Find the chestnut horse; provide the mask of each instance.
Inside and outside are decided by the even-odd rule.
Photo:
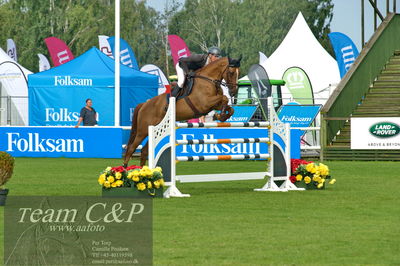
[[[183,98],[176,101],[176,121],[188,120],[208,113],[213,110],[220,110],[221,112],[217,117],[218,120],[225,121],[232,115],[234,111],[228,104],[228,98],[224,96],[220,85],[225,84],[229,89],[229,93],[231,97],[236,95],[238,90],[237,81],[239,75],[240,59],[232,59],[228,57],[223,57],[213,62],[198,70],[192,75],[188,77],[194,79],[194,83],[190,94],[186,96],[189,100]],[[165,93],[148,100],[144,103],[139,104],[135,109],[133,114],[131,131],[124,158],[123,166],[126,167],[133,153],[139,145],[148,135],[148,127],[151,125],[156,125],[161,122],[165,115],[168,106],[167,97]],[[140,165],[142,166],[146,163],[148,152],[148,143],[142,148]],[[226,82],[222,82],[223,78]]]

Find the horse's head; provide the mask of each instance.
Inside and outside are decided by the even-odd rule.
[[[228,65],[226,70],[223,74],[223,78],[226,82],[226,84],[228,87],[230,96],[232,97],[236,95],[238,90],[238,85],[237,83],[239,75],[240,66],[240,62],[242,58],[242,56],[241,55],[239,59],[235,59],[228,57]]]

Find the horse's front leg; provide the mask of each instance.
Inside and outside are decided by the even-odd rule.
[[[229,101],[227,97],[225,95],[223,96],[222,97],[221,101],[216,107],[215,105],[215,110],[219,110],[221,111],[220,114],[217,114],[216,117],[219,120],[223,122],[227,120],[233,115],[234,111],[228,104]]]

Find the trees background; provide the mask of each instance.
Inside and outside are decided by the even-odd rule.
[[[136,55],[139,66],[149,63],[157,65],[166,72],[174,73],[171,58],[165,48],[166,34],[176,34],[183,38],[193,53],[203,53],[209,46],[219,46],[224,54],[236,57],[243,55],[242,73],[246,73],[250,65],[258,62],[258,51],[262,51],[268,56],[276,49],[288,31],[300,10],[314,34],[325,48],[330,51],[327,35],[330,31],[330,24],[332,17],[333,5],[331,0],[186,0],[182,8],[177,0],[169,0],[169,5],[162,8],[163,12],[159,12],[147,6],[146,0],[121,0],[121,35],[132,47]],[[16,42],[19,61],[22,65],[35,72],[38,71],[37,53],[48,54],[43,38],[54,36],[65,41],[75,56],[79,56],[93,46],[98,46],[98,35],[114,36],[114,0],[0,0],[0,46],[5,45],[6,39],[11,38]]]

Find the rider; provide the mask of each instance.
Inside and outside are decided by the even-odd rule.
[[[178,92],[182,88],[185,82],[186,77],[190,72],[195,71],[220,58],[221,52],[220,48],[216,47],[210,47],[207,54],[194,54],[188,57],[184,57],[180,58],[178,64],[177,62],[176,68],[178,79],[177,86],[178,84]]]

